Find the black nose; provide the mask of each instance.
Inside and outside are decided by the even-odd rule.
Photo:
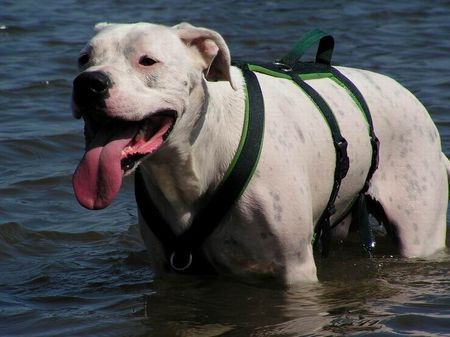
[[[75,104],[81,107],[86,106],[92,106],[99,107],[103,105],[104,101],[109,95],[109,90],[112,86],[112,83],[110,79],[105,73],[98,71],[94,71],[92,72],[85,72],[76,77],[73,83],[73,97]]]

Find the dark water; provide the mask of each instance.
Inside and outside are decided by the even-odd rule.
[[[256,60],[271,60],[282,55],[303,31],[317,27],[332,33],[336,37],[335,61],[339,64],[371,69],[393,76],[413,91],[427,106],[440,131],[445,153],[450,154],[450,1],[307,1],[198,1],[193,4],[183,1],[146,1],[112,0],[108,1],[66,0],[54,1],[0,0],[0,336],[321,336],[344,335],[380,336],[450,336],[450,258],[447,252],[427,260],[409,260],[385,257],[369,259],[354,249],[349,253],[340,253],[319,264],[320,283],[289,291],[257,288],[222,279],[172,276],[163,281],[153,279],[152,270],[147,266],[136,224],[136,208],[129,180],[114,204],[106,210],[94,212],[82,209],[74,199],[70,182],[72,172],[82,153],[82,125],[71,118],[70,107],[71,82],[75,74],[77,54],[92,33],[92,26],[99,21],[123,22],[146,21],[170,24],[186,21],[216,29],[224,35],[235,57]]]

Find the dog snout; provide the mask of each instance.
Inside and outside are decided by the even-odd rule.
[[[85,72],[76,77],[73,83],[73,99],[76,105],[80,107],[85,107],[89,106],[96,107],[100,107],[104,104],[104,100],[109,96],[109,90],[112,86],[112,82],[107,74],[103,72],[99,71],[95,71],[91,72]]]

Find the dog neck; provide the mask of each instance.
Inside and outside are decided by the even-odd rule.
[[[232,73],[236,83],[241,83],[239,90],[234,91],[228,82],[205,82],[192,90],[187,108],[179,118],[177,127],[164,147],[148,160],[143,163],[143,173],[149,190],[157,207],[165,214],[175,233],[181,233],[186,229],[197,210],[201,208],[220,183],[231,162],[239,143],[243,125],[244,115],[245,95],[242,88],[243,80],[239,70],[233,68]]]

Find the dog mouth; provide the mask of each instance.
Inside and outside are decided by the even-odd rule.
[[[176,120],[174,111],[167,111],[166,112],[157,114],[144,120],[139,124],[139,128],[135,135],[127,145],[122,150],[121,166],[124,173],[126,175],[132,172],[145,157],[154,153],[165,143],[172,131]]]
[[[177,113],[172,110],[165,110],[153,114],[139,122],[107,118],[101,120],[85,117],[85,127],[86,151],[73,176],[73,185],[76,197],[80,204],[89,209],[101,209],[107,207],[112,201],[120,189],[123,177],[129,174],[148,156],[154,153],[161,148],[169,137],[175,125]]]

